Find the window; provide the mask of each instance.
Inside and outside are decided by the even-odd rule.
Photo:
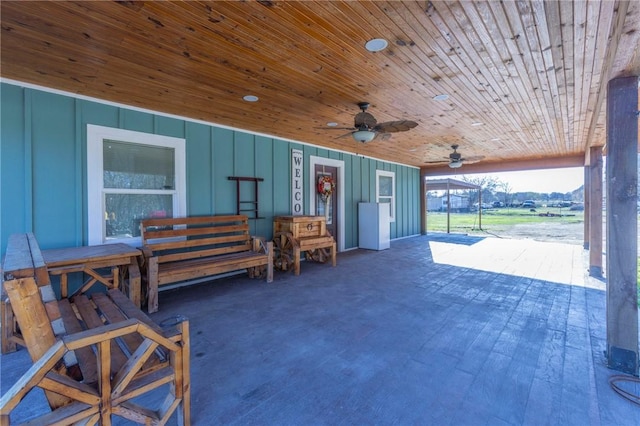
[[[88,125],[87,134],[88,224],[90,245],[115,242],[123,242],[133,245],[140,245],[140,221],[145,218],[154,217],[175,217],[184,216],[186,212],[186,187],[185,140],[182,139],[91,125]]]
[[[376,202],[381,203],[388,203],[390,211],[390,221],[395,223],[395,173],[381,170],[376,170]]]

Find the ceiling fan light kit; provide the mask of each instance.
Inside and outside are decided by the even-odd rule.
[[[366,143],[371,141],[375,138],[376,134],[377,133],[372,131],[366,130],[357,130],[352,133],[353,138],[357,141],[359,142]]]
[[[461,167],[462,165],[462,160],[457,160],[459,161],[453,161],[449,162],[449,167],[453,169],[456,169]]]

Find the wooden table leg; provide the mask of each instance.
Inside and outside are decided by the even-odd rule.
[[[128,266],[128,295],[127,295],[137,308],[141,308],[141,275],[137,260],[137,258],[132,258],[131,262]]]
[[[16,324],[15,319],[11,305],[7,297],[3,293],[0,303],[0,307],[1,349],[1,353],[6,354],[17,350],[16,344],[13,340],[13,336],[16,331]]]

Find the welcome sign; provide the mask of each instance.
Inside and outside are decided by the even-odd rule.
[[[291,196],[292,196],[291,203],[292,201],[291,207],[292,215],[303,215],[303,150],[292,149],[291,153],[292,163],[292,189]]]

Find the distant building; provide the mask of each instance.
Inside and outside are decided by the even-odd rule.
[[[458,212],[469,211],[469,197],[465,195],[452,194],[450,195],[451,211],[454,212]],[[446,194],[445,196],[433,197],[427,199],[427,211],[447,211],[447,199]]]

